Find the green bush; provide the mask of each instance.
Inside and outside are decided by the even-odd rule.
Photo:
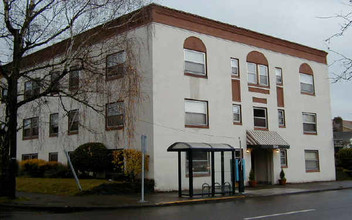
[[[103,143],[87,143],[80,146],[70,155],[71,161],[75,169],[86,175],[89,172],[99,172],[104,171],[110,168],[111,166],[111,157],[109,156],[109,152]]]
[[[48,162],[44,160],[38,159],[32,159],[30,160],[26,160],[22,161],[19,163],[20,169],[20,175],[22,175],[32,177],[43,177],[56,178],[61,177],[61,178],[70,176],[70,172],[67,166],[64,166],[63,164],[56,162]]]
[[[352,170],[352,148],[346,148],[339,150],[339,152],[337,154],[337,162],[338,166],[343,167],[345,169]]]
[[[282,180],[286,180],[285,175],[285,173],[283,169],[281,169],[280,176],[281,181]]]

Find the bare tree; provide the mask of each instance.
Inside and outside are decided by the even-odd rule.
[[[128,48],[132,46],[127,37],[121,37],[119,41],[109,41],[108,39],[127,29],[126,25],[133,23],[134,15],[127,15],[113,21],[113,19],[141,6],[142,1],[120,0],[88,0],[84,1],[78,0],[63,1],[53,0],[3,0],[0,4],[0,45],[6,45],[6,50],[0,51],[0,64],[2,100],[5,110],[0,129],[0,196],[7,196],[14,199],[16,195],[16,173],[17,133],[22,127],[18,123],[18,113],[21,108],[27,108],[34,105],[41,106],[45,105],[47,97],[55,97],[65,110],[65,99],[71,99],[88,107],[98,112],[102,112],[104,106],[94,103],[91,97],[110,92],[105,87],[100,85],[101,77],[105,76],[105,58],[108,53],[112,53],[111,48],[117,48],[123,43],[129,62],[124,67],[124,71],[129,71],[128,77],[124,77],[119,89],[125,92],[120,96],[127,96],[134,103],[134,97],[138,97],[138,75],[133,60],[133,55]],[[80,78],[80,82],[78,87],[71,89],[69,84],[65,82],[77,68],[84,71],[85,77]],[[19,84],[27,81],[29,90],[19,88]]]
[[[334,73],[333,82],[337,82],[341,80],[348,80],[346,81],[352,80],[352,57],[347,56],[340,52],[336,51],[329,46],[329,50],[335,54],[339,57],[338,59],[334,61],[334,64],[337,64],[342,66],[343,67],[343,71],[341,73],[335,74]],[[341,22],[340,26],[340,30],[336,33],[329,37],[326,41],[328,45],[336,38],[343,37],[345,33],[349,30],[352,25],[352,11],[351,9],[348,13],[342,13],[332,17],[326,17],[329,18],[336,18],[340,20]],[[344,5],[346,5],[346,7],[350,7],[352,9],[352,0],[348,0],[350,1]]]

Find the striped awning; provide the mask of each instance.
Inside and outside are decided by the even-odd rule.
[[[290,146],[277,132],[273,131],[250,130],[249,130],[248,129],[246,133],[247,139],[247,146],[250,147],[258,147],[271,149],[274,148],[289,148]]]

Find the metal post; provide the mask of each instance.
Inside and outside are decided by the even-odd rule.
[[[144,199],[144,187],[145,171],[145,155],[147,147],[147,137],[144,135],[142,135],[141,138],[142,157],[142,168],[141,191],[141,198],[140,202],[142,203],[147,202]]]
[[[72,172],[75,179],[77,185],[80,191],[82,191],[82,187],[81,186],[78,178],[71,162],[70,157],[67,151],[65,149],[64,152],[66,156]]]
[[[224,194],[224,184],[225,180],[224,173],[224,153],[225,152],[221,151],[221,186],[223,196]]]
[[[193,159],[192,150],[190,150],[188,151],[189,155],[188,161],[189,169],[189,196],[192,197],[193,197]]]
[[[211,185],[212,195],[214,198],[215,194],[215,166],[214,155],[214,151],[212,151],[211,154],[211,181],[212,187]]]
[[[232,182],[232,193],[235,194],[235,187],[236,181],[235,176],[236,178],[235,172],[236,174],[235,159],[235,152],[233,151],[231,151],[232,157],[232,164],[231,162],[232,170],[233,170],[231,178]]]
[[[181,172],[181,151],[178,151],[178,196],[181,197],[182,197],[182,181],[181,177],[182,179]]]
[[[239,137],[240,152],[239,169],[239,192],[242,193],[244,192],[244,183],[243,166],[243,156],[241,143],[241,139]]]

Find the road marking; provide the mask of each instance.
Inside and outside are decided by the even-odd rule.
[[[248,220],[257,219],[266,218],[278,216],[287,215],[295,214],[299,213],[303,213],[308,212],[315,211],[315,209],[309,209],[305,210],[301,210],[288,212],[284,213],[280,213],[268,215],[259,216],[244,218],[244,220]]]

